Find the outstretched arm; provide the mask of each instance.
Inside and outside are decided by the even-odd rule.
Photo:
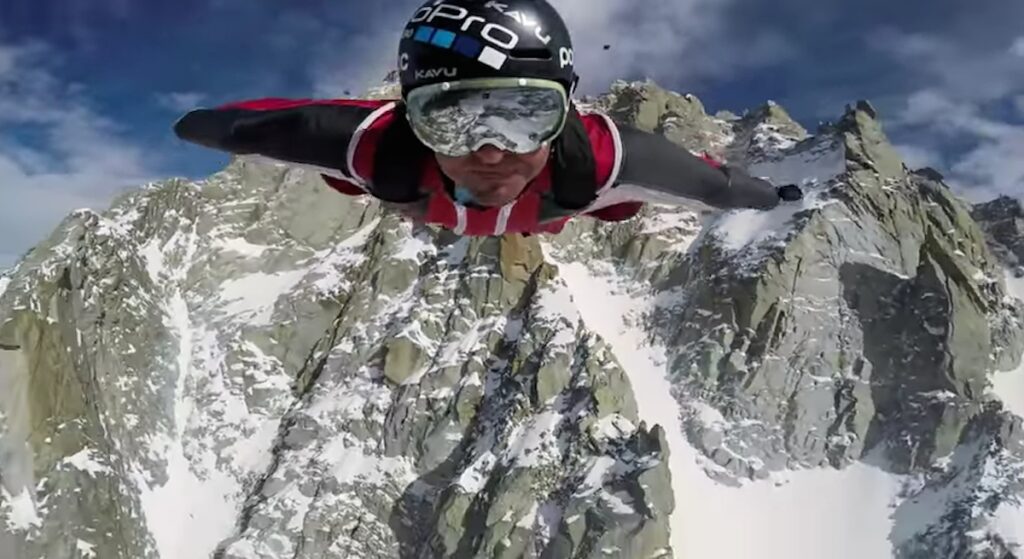
[[[697,201],[712,207],[722,209],[745,208],[768,209],[774,207],[783,199],[799,199],[799,189],[791,185],[779,189],[766,181],[752,177],[738,169],[713,163],[692,154],[686,149],[659,135],[645,132],[629,126],[619,125],[624,155],[623,167],[618,177],[616,188],[634,186],[630,190],[646,201],[685,204]]]
[[[211,148],[236,154],[258,154],[278,160],[340,170],[346,175],[351,175],[347,159],[348,147],[358,127],[378,106],[360,101],[336,100],[322,101],[306,100],[260,99],[224,105],[213,109],[198,109],[190,111],[175,123],[174,130],[178,138]]]

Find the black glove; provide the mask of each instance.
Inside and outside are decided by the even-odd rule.
[[[782,186],[776,188],[779,198],[785,201],[797,201],[803,198],[802,190],[796,184],[790,184]]]

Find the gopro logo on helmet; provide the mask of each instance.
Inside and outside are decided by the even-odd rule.
[[[432,23],[438,19],[448,20],[462,23],[459,29],[465,33],[476,23],[482,24],[479,36],[496,46],[508,50],[514,49],[519,42],[520,38],[516,32],[504,26],[491,22],[486,21],[483,17],[470,15],[468,10],[460,6],[442,3],[436,4],[432,7],[428,6],[420,8],[412,18],[409,23]]]

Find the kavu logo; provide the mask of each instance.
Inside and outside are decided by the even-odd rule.
[[[489,0],[484,6],[490,8],[514,20],[522,26],[528,28],[532,27],[537,38],[546,45],[551,41],[550,35],[545,35],[543,30],[539,24],[535,21],[529,13],[516,10],[508,11],[508,5],[493,0]]]
[[[433,69],[417,70],[415,73],[415,79],[430,79],[442,76],[449,78],[456,78],[458,74],[457,68],[431,68]]]

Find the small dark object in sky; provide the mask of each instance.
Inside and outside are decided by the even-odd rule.
[[[605,44],[603,48],[605,50],[609,50],[611,47],[611,45],[609,44]]]

